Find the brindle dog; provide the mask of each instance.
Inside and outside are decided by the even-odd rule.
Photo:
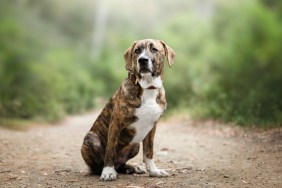
[[[110,99],[85,137],[81,149],[81,153],[83,158],[94,174],[101,174],[101,180],[115,180],[117,176],[117,172],[122,173],[146,173],[143,168],[126,164],[128,160],[134,157],[138,154],[141,141],[143,145],[143,155],[147,170],[150,176],[164,177],[168,175],[168,173],[156,167],[153,160],[153,145],[156,128],[156,123],[165,110],[167,105],[165,95],[165,91],[162,84],[164,77],[164,64],[166,56],[170,67],[173,63],[175,54],[172,48],[171,48],[162,41],[149,39],[136,41],[131,47],[127,49],[124,55],[128,77],[123,81],[121,86]]]

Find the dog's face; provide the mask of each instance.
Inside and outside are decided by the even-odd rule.
[[[149,39],[143,39],[145,40],[141,40],[134,42],[134,43],[131,47],[127,49],[124,55],[124,56],[126,63],[126,68],[128,71],[141,77],[146,74],[151,74],[152,77],[161,76],[162,80],[163,78],[164,66],[165,57],[167,57],[169,66],[173,65],[173,60],[175,56],[175,54],[172,48],[171,48],[163,42],[159,40]]]

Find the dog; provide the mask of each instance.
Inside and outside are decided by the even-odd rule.
[[[145,39],[143,40],[135,41],[132,46],[127,49],[124,55],[126,65],[125,67],[128,72],[128,77],[122,83],[120,87],[110,99],[103,109],[90,130],[84,138],[83,144],[81,148],[81,153],[84,160],[91,170],[93,174],[101,175],[99,180],[107,181],[116,180],[118,173],[126,173],[130,174],[135,173],[139,174],[146,173],[144,168],[137,166],[133,166],[125,163],[130,159],[134,157],[138,154],[141,141],[143,145],[143,161],[150,176],[157,177],[165,177],[169,175],[166,171],[156,167],[153,158],[153,147],[157,121],[163,114],[167,106],[163,84],[164,74],[164,66],[166,59],[170,68],[173,63],[175,55],[174,50],[162,41],[151,39]]]

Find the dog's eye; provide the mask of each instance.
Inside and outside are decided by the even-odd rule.
[[[135,49],[134,53],[139,54],[141,52],[140,48],[136,48],[138,49]]]
[[[158,52],[158,49],[157,49],[153,47],[152,46],[151,51],[154,53]]]

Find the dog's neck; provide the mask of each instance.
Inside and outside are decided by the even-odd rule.
[[[134,74],[129,72],[128,75],[128,79],[132,81],[135,84],[133,85],[138,85],[142,88],[145,89],[153,90],[154,89],[158,89],[162,87],[162,81],[160,77],[159,76],[155,77],[149,74],[144,74],[140,76],[140,78]]]
[[[138,80],[136,75],[133,73],[128,72],[128,79],[132,81],[134,84],[135,85],[139,84],[138,83]]]

